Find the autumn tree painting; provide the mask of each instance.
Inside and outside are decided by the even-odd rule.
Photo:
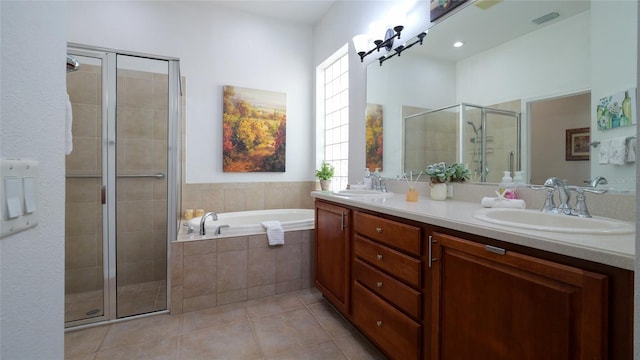
[[[286,122],[286,94],[274,92],[250,89],[230,86],[224,86],[223,91],[223,172],[285,172]]]
[[[367,104],[366,115],[366,167],[373,171],[377,168],[383,171],[383,112],[382,105],[374,104]]]

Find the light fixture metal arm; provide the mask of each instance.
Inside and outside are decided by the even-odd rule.
[[[387,34],[385,37],[385,40],[374,40],[375,47],[366,52],[362,51],[358,52],[359,57],[360,55],[361,62],[363,62],[364,58],[374,52],[379,51],[383,48],[387,48],[388,51],[393,47],[394,39],[401,39],[401,33],[404,28],[405,27],[401,25],[397,25],[393,29],[388,29]]]

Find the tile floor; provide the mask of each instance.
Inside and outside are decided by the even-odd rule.
[[[316,289],[307,289],[245,302],[175,315],[160,315],[65,333],[65,360],[128,359],[172,359],[179,360],[214,359],[321,359],[325,360],[350,359],[383,359],[385,358],[327,303]]]

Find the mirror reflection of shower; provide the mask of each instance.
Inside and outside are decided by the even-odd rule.
[[[483,127],[481,123],[478,127],[473,121],[467,121],[467,124],[471,126],[475,135],[469,139],[471,146],[471,155],[472,153],[471,163],[469,164],[472,176],[472,181],[476,182],[484,179],[483,175],[488,174],[488,169],[483,161],[482,152],[482,147]],[[491,136],[491,140],[493,140]]]

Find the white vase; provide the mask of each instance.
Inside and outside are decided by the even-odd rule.
[[[325,191],[330,190],[331,186],[331,181],[330,179],[328,180],[320,180],[320,186],[322,191]]]
[[[433,200],[446,200],[447,196],[447,184],[445,183],[430,183],[430,198]]]

